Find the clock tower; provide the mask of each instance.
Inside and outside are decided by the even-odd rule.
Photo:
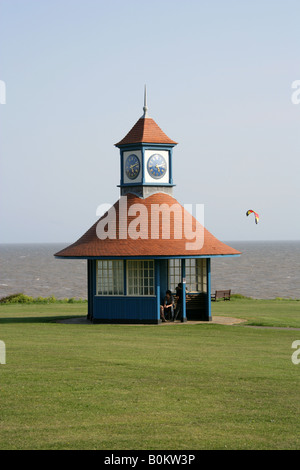
[[[145,89],[144,113],[125,137],[115,145],[120,149],[120,165],[121,169],[120,188],[121,196],[111,208],[74,243],[54,255],[59,258],[87,260],[88,308],[88,319],[95,323],[106,323],[159,324],[164,318],[161,308],[162,298],[168,289],[175,293],[177,284],[182,284],[182,293],[181,306],[175,312],[183,323],[188,320],[199,321],[211,321],[211,259],[215,257],[239,256],[240,252],[219,241],[172,196],[173,187],[172,170],[172,152],[176,142],[170,139],[148,115],[146,93]],[[186,285],[190,293],[186,297]]]
[[[154,193],[161,192],[171,195],[173,191],[172,164],[172,152],[173,148],[177,143],[168,137],[148,114],[146,88],[145,86],[143,116],[136,123],[126,136],[119,142],[114,145],[120,149],[120,168],[121,172],[120,183],[120,188],[121,196],[130,193],[134,194],[140,197],[145,198]]]

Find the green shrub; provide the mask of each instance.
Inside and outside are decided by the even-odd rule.
[[[0,303],[5,303],[3,304],[12,303],[30,303],[34,301],[33,297],[28,296],[21,293],[17,293],[19,294],[13,294],[11,295],[0,299]]]
[[[77,299],[73,297],[69,299],[68,298],[62,299],[58,299],[54,296],[44,297],[39,296],[35,298],[26,295],[22,293],[17,293],[4,297],[0,299],[0,304],[11,304],[20,303],[24,304],[26,303],[39,304],[62,303],[85,303],[88,301],[85,299]]]
[[[239,294],[232,294],[231,297],[232,300],[255,300],[251,297],[247,297],[243,295]]]

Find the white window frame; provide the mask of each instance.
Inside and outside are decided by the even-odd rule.
[[[189,292],[202,293],[207,293],[207,262],[206,258],[186,258],[186,286]],[[168,262],[168,288],[174,292],[176,287],[177,287],[178,283],[182,282],[181,277],[181,259],[169,259]]]
[[[101,296],[125,296],[124,287],[124,260],[110,260],[97,260],[96,271],[96,295]]]
[[[155,296],[155,265],[154,260],[127,260],[126,267],[127,291],[127,296],[136,297],[143,296],[147,297],[151,297]],[[144,275],[146,269],[148,272],[148,277]],[[132,277],[132,271],[135,271],[134,275]],[[148,263],[148,266],[145,266],[145,263]],[[149,275],[152,270],[152,276]]]

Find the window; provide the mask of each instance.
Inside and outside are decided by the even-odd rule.
[[[181,260],[179,259],[170,259],[168,263],[168,289],[170,289],[174,293],[177,286],[181,281]]]
[[[124,295],[124,269],[123,260],[97,260],[97,295]]]
[[[207,293],[207,264],[206,259],[197,259],[196,262],[196,291],[200,292]]]
[[[207,292],[207,284],[206,263],[206,259],[186,259],[186,286],[189,292]],[[181,259],[170,259],[168,265],[168,285],[170,290],[174,293],[177,286],[181,281]]]
[[[154,260],[129,260],[127,263],[127,291],[128,295],[136,296],[146,295],[144,296],[154,295],[155,290],[154,285]]]

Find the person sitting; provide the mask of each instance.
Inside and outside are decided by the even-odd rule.
[[[164,297],[163,304],[160,309],[160,315],[163,322],[166,322],[166,316],[168,320],[173,321],[174,319],[174,300],[172,294],[170,290],[166,290],[166,296]]]
[[[176,298],[175,296],[176,302],[176,307],[174,321],[179,317],[179,319],[181,319],[182,311],[182,283],[179,283],[177,287],[176,288]]]
[[[162,304],[160,307],[160,320],[161,318],[162,322],[166,322],[166,319],[164,313],[164,307]]]

